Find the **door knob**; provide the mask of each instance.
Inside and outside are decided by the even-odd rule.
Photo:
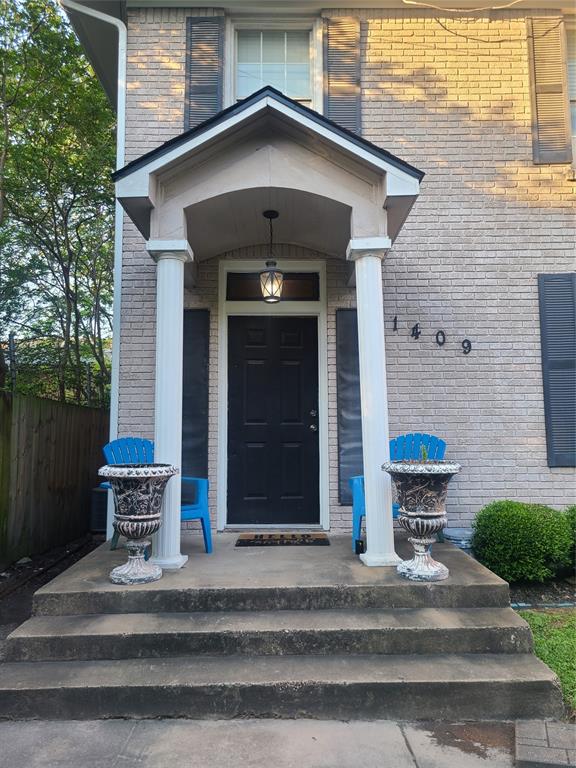
[[[310,424],[309,426],[309,430],[314,432],[318,431],[318,429],[317,425],[313,424]]]

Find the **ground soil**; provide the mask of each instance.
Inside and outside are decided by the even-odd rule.
[[[33,595],[42,586],[47,583],[102,543],[104,537],[88,536],[31,558],[25,558],[0,572],[0,660],[3,656],[4,639],[18,626],[30,617],[31,613]]]
[[[512,604],[522,604],[522,607],[529,606],[536,607],[549,605],[553,606],[567,603],[574,604],[576,600],[576,580],[574,576],[570,576],[543,583],[519,583],[510,585],[510,596]]]

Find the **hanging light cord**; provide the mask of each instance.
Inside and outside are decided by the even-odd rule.
[[[270,252],[271,256],[274,256],[273,247],[273,227],[272,218],[269,218],[269,226],[270,246]]]

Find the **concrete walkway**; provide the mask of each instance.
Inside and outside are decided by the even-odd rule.
[[[248,720],[244,721],[187,721],[181,720],[113,721],[25,721],[0,723],[0,768],[162,768],[262,768],[267,765],[276,768],[513,768],[514,725],[510,723],[440,724],[400,724],[389,721],[353,722]]]

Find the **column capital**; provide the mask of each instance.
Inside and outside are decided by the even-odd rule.
[[[162,259],[172,259],[181,261],[185,263],[193,261],[193,252],[187,240],[148,240],[146,244],[146,250],[156,263]]]
[[[350,261],[355,261],[364,256],[375,256],[383,260],[385,256],[392,245],[391,238],[384,236],[376,236],[378,237],[352,238],[349,242],[346,252],[346,258]]]

